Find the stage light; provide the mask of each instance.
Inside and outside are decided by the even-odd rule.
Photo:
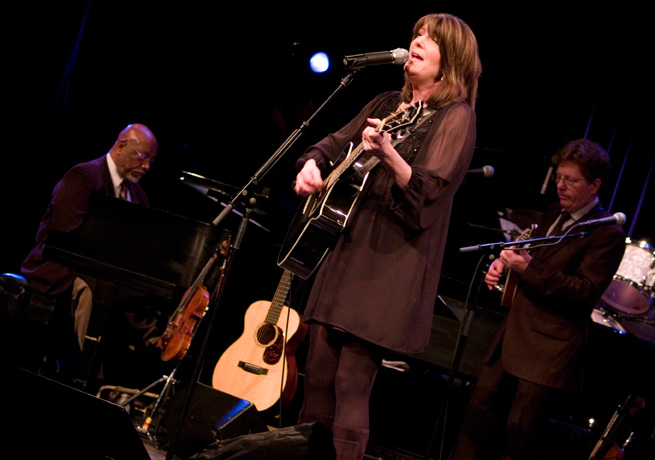
[[[310,67],[314,73],[322,73],[326,71],[329,67],[329,59],[326,53],[322,52],[316,52],[310,59]]]

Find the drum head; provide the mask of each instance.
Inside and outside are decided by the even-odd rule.
[[[641,290],[632,283],[614,278],[602,296],[602,301],[606,303],[609,307],[623,313],[630,315],[642,315],[648,312],[650,308],[649,296],[645,294]]]

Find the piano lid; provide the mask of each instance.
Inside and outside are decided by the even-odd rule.
[[[215,227],[209,224],[193,220],[168,212],[95,193],[91,198],[88,213],[80,227],[69,232],[50,231],[44,247],[44,258],[67,266],[74,272],[117,283],[143,292],[157,295],[169,299],[191,286],[211,256],[230,235],[227,231]]]

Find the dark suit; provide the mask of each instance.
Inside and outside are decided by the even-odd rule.
[[[56,185],[53,190],[51,200],[42,219],[37,233],[36,244],[24,261],[21,268],[21,274],[36,288],[40,291],[51,295],[58,295],[66,291],[72,284],[75,278],[67,267],[43,259],[43,245],[50,230],[69,231],[78,227],[82,222],[87,212],[90,195],[95,192],[115,197],[115,192],[105,155],[92,161],[76,165],[69,170]],[[128,191],[131,197],[131,201],[138,204],[148,205],[148,198],[140,185],[131,182],[127,182]]]
[[[469,409],[460,437],[454,459],[501,458],[490,453],[497,449],[505,449],[506,458],[524,458],[530,435],[556,390],[580,390],[583,382],[585,346],[593,308],[611,281],[621,262],[625,248],[625,234],[618,225],[596,227],[588,237],[564,239],[556,245],[530,250],[532,259],[524,273],[519,278],[515,297],[503,323],[497,332],[485,359],[485,364],[470,402]],[[548,207],[532,237],[543,237],[562,209],[557,203]],[[611,216],[597,205],[581,219],[582,221]],[[506,432],[500,436],[491,435],[493,429],[499,430],[504,427]],[[578,234],[581,228],[572,230]]]

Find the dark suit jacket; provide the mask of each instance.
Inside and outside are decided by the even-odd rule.
[[[553,246],[534,249],[531,253],[533,258],[528,267],[518,280],[516,294],[506,317],[494,339],[485,360],[489,362],[501,350],[504,368],[508,373],[525,380],[553,388],[566,389],[580,389],[583,381],[585,344],[592,312],[597,302],[611,281],[621,262],[625,248],[625,234],[619,225],[606,225],[594,228],[589,237],[565,239]],[[543,237],[562,209],[557,203],[547,208],[538,227],[532,234],[532,238]],[[582,221],[610,216],[608,212],[597,206],[581,219]],[[578,233],[583,230],[579,228],[571,231]]]
[[[107,162],[106,155],[91,161],[76,165],[69,170],[56,185],[53,190],[50,202],[39,226],[35,246],[28,255],[21,266],[21,273],[34,287],[47,294],[56,295],[62,293],[73,283],[74,277],[67,267],[50,261],[44,260],[42,252],[44,243],[50,230],[69,231],[78,227],[83,221],[88,209],[90,195],[95,192],[111,196],[115,196],[113,185]],[[132,202],[143,205],[148,205],[148,198],[140,185],[128,181],[128,189]]]

